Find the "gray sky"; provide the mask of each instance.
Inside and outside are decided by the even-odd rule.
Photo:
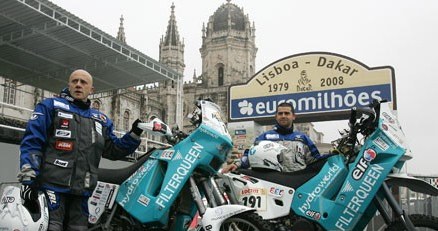
[[[256,72],[267,65],[284,57],[299,53],[315,51],[331,52],[347,56],[357,60],[370,67],[391,66],[395,69],[398,111],[399,119],[407,137],[415,158],[408,163],[408,172],[420,174],[438,174],[438,152],[436,148],[438,124],[435,118],[437,110],[432,100],[437,100],[438,76],[435,72],[438,52],[438,0],[359,0],[355,1],[347,0],[282,0],[268,1],[232,0],[236,5],[243,7],[245,14],[249,15],[250,20],[255,22],[257,47]],[[153,58],[158,60],[159,40],[164,35],[170,14],[170,5],[174,2],[179,33],[185,44],[186,78],[192,78],[194,69],[201,74],[201,60],[199,50],[201,44],[202,26],[225,0],[163,0],[157,1],[135,0],[120,1],[110,0],[52,0],[56,4],[113,36],[117,35],[120,15],[125,17],[124,25],[128,44]],[[346,127],[345,120],[327,123],[317,123],[315,128],[325,133],[325,141],[328,142],[338,137],[337,130]]]

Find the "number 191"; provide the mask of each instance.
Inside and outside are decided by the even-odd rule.
[[[243,205],[254,208],[255,207],[260,208],[261,206],[261,197],[259,196],[248,196],[250,197],[246,197],[242,198]]]

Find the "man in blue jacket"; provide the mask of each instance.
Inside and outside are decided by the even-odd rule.
[[[286,147],[288,151],[283,156],[282,169],[286,172],[291,172],[303,169],[309,164],[321,158],[323,158],[315,145],[308,136],[303,133],[298,131],[294,131],[293,122],[296,117],[294,110],[293,105],[289,103],[282,103],[277,106],[275,118],[277,122],[273,129],[262,134],[255,139],[255,144],[260,141],[265,140],[273,141],[281,144]],[[248,154],[247,152],[239,159],[238,157],[235,162],[223,168],[223,172],[227,172],[235,170],[240,167],[245,168],[251,167],[248,158]],[[238,153],[232,153],[235,155]]]
[[[119,159],[134,152],[140,143],[140,136],[143,131],[136,126],[140,122],[139,118],[133,123],[131,131],[118,139],[113,132],[113,123],[106,115],[99,111],[90,108],[90,101],[88,97],[94,90],[92,77],[86,70],[76,70],[69,76],[68,88],[63,89],[59,97],[46,99],[37,105],[28,123],[20,148],[20,170],[18,178],[22,185],[21,195],[24,201],[31,201],[36,199],[38,190],[43,191],[46,195],[49,207],[49,230],[86,230],[88,225],[88,211],[87,202],[97,183],[97,171],[101,156],[112,160]]]

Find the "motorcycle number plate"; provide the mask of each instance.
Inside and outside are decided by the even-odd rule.
[[[239,200],[241,204],[249,207],[254,208],[260,211],[264,211],[266,210],[267,198],[267,190],[262,188],[246,188],[248,189],[243,189],[241,190]]]

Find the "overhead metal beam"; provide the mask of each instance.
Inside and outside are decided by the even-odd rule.
[[[148,57],[142,55],[137,52],[132,50],[124,44],[117,42],[103,34],[90,28],[89,27],[74,19],[41,2],[37,2],[37,8],[25,1],[22,0],[19,2],[36,10],[58,22],[90,38],[101,44],[110,48],[120,54],[144,66],[161,75],[163,75],[167,78],[171,80],[177,80],[179,75],[173,71],[164,69],[153,60]],[[146,61],[144,63],[140,61],[140,57],[141,58]]]
[[[65,83],[62,81],[57,78],[52,76],[48,73],[44,73],[34,69],[32,69],[28,67],[15,63],[9,61],[2,58],[0,58],[0,61],[4,62],[9,64],[20,68],[30,72],[36,73],[43,76],[48,78],[49,79],[50,79]],[[7,76],[6,76],[4,77],[9,77]]]

